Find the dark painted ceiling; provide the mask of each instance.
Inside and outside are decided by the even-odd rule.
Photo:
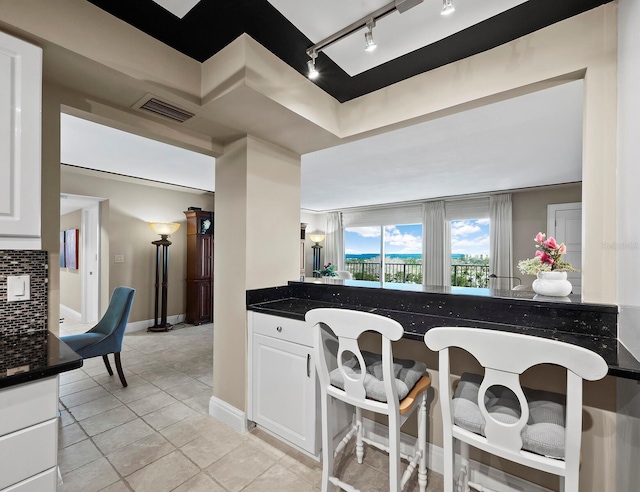
[[[308,57],[305,50],[314,44],[266,0],[202,0],[181,20],[151,0],[88,0],[95,5],[197,61],[203,62],[229,44],[244,32],[306,77]],[[323,76],[316,84],[339,101],[344,102],[419,74],[490,49],[613,0],[530,0],[514,8],[446,38],[352,77],[321,52],[316,63]]]

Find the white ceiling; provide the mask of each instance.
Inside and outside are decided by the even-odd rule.
[[[61,114],[61,163],[70,165],[156,181],[209,191],[214,191],[215,179],[215,159],[211,157],[95,123],[66,114]]]
[[[351,76],[355,75],[427,45],[431,44],[525,2],[527,0],[452,0],[457,10],[447,17],[440,15],[443,4],[442,0],[424,0],[422,3],[403,13],[395,12],[380,20],[372,32],[378,48],[372,52],[364,52],[364,29],[336,43],[323,52]],[[390,0],[267,0],[315,44],[388,3]]]
[[[181,19],[201,0],[152,0]]]
[[[582,141],[582,80],[448,116],[377,136],[304,155],[302,159],[302,208],[315,211],[324,211],[369,205],[400,202],[522,188],[560,183],[581,181]]]
[[[308,210],[321,211],[531,187],[581,180],[582,140],[582,81],[577,81],[527,95],[448,116],[384,134],[302,155],[301,207]],[[63,163],[119,174],[211,191],[215,191],[214,158],[175,147],[68,115],[62,114],[61,153]]]

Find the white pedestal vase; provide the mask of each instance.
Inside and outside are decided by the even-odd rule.
[[[547,271],[549,272],[539,272],[532,285],[533,289],[537,294],[553,297],[564,297],[570,294],[572,290],[572,285],[567,279],[567,273],[565,272]]]

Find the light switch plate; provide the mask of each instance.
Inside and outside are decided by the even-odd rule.
[[[24,275],[20,276],[7,276],[7,302],[22,301],[30,300],[30,275]]]
[[[124,263],[124,255],[114,255],[114,263]]]

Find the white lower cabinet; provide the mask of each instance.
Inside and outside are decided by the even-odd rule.
[[[320,426],[321,420],[319,394],[319,384],[316,376],[315,359],[313,348],[313,330],[305,322],[248,311],[249,347],[249,395],[248,418],[262,428],[314,456],[318,456],[321,448]],[[351,411],[339,402],[341,406],[338,418],[334,420],[336,433],[346,427]]]
[[[44,472],[2,490],[1,492],[32,492],[55,491],[57,486],[57,468],[55,467]]]
[[[316,377],[311,352],[311,348],[265,336],[256,334],[253,338],[254,348],[254,360],[253,375],[254,381],[253,398],[253,420],[295,445],[313,454],[317,454],[316,423]]]
[[[0,476],[0,492],[55,492],[57,485],[57,437],[58,425],[57,412],[58,390],[58,377],[54,376],[45,379],[0,389]]]

